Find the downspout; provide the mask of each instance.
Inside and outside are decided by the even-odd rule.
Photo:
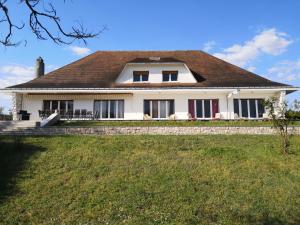
[[[232,97],[234,95],[236,95],[240,93],[240,89],[236,89],[234,90],[228,94],[226,99],[227,101],[227,119],[231,119],[232,119],[230,115],[230,118],[229,117],[229,103],[228,99]]]
[[[228,100],[228,96],[226,97],[227,105],[227,120],[232,119],[230,118],[229,117],[229,111]]]

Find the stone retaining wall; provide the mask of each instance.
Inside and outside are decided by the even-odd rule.
[[[196,135],[203,134],[201,135],[222,134],[230,135],[235,134],[268,135],[277,133],[276,131],[270,127],[49,127],[43,128],[28,129],[13,131],[0,131],[0,135],[36,135],[40,136],[49,135],[148,135]],[[300,135],[300,127],[290,127],[291,131],[296,135]]]

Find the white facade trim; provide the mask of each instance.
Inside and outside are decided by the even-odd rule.
[[[224,88],[220,87],[208,88],[196,88],[190,87],[192,88],[150,88],[152,89],[146,88],[75,88],[77,89],[69,88],[46,88],[42,89],[30,88],[10,88],[0,89],[1,92],[8,93],[42,93],[40,94],[49,93],[104,93],[108,94],[113,93],[123,93],[127,94],[134,93],[148,93],[160,91],[167,92],[172,92],[176,93],[181,92],[193,92],[197,91],[204,92],[225,92],[223,91],[231,92],[238,89],[242,92],[247,91],[245,92],[258,91],[266,92],[273,91],[295,91],[300,90],[300,88],[296,87],[267,88],[267,87],[256,88],[250,87],[249,88],[241,87],[239,88],[235,87],[229,88],[231,87]]]

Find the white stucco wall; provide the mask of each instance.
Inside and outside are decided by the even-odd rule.
[[[185,83],[196,83],[196,81],[194,77],[191,73],[187,66],[183,63],[177,63],[175,64],[146,64],[135,64],[133,65],[129,64],[124,67],[124,69],[119,76],[116,82],[117,83],[132,83],[133,81],[133,71],[149,71],[149,83],[162,83],[162,71],[178,71],[178,81],[176,82]]]
[[[233,119],[233,98],[267,98],[273,96],[279,96],[280,92],[271,90],[267,91],[262,91],[258,90],[254,91],[248,91],[244,90],[228,99],[227,96],[230,92],[221,90],[209,91],[201,90],[185,91],[178,89],[179,90],[167,91],[132,91],[132,94],[98,94],[80,95],[76,94],[72,95],[66,95],[62,94],[58,95],[32,95],[24,94],[22,105],[22,109],[27,110],[31,115],[30,120],[39,120],[38,111],[42,109],[43,100],[74,100],[74,109],[86,109],[89,111],[93,111],[94,104],[94,100],[107,99],[124,99],[124,120],[143,120],[143,103],[145,99],[174,99],[175,105],[175,110],[176,118],[183,120],[188,119],[188,99],[219,99],[219,110],[224,119]]]

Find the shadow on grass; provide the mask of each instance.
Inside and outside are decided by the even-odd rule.
[[[241,214],[237,212],[231,215],[233,219],[236,223],[233,224],[241,224],[262,225],[299,225],[300,223],[300,218],[296,214],[292,216],[288,219],[288,221],[284,218],[280,218],[280,216],[272,216],[266,213],[258,214],[260,215],[250,214]],[[218,213],[216,212],[206,212],[205,210],[197,209],[194,214],[195,215],[197,219],[188,221],[188,224],[198,224],[202,222],[203,220],[212,224],[219,224],[219,220]]]
[[[0,203],[4,201],[8,197],[16,193],[17,191],[15,186],[20,172],[25,168],[27,162],[32,156],[38,152],[45,150],[40,147],[24,143],[22,137],[0,137]]]
[[[300,220],[298,216],[298,218],[290,218],[290,221],[287,221],[281,218],[273,217],[266,214],[264,215],[259,217],[255,216],[248,215],[243,218],[246,218],[247,223],[251,224],[268,225],[296,225],[300,224]]]

